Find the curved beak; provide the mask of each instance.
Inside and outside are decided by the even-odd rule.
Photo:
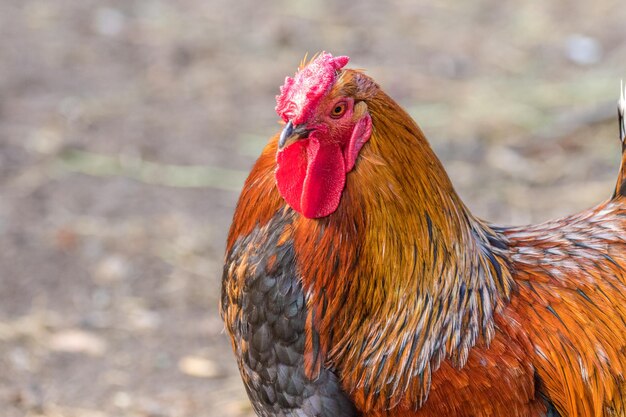
[[[307,129],[305,125],[294,125],[292,121],[289,121],[285,126],[281,134],[278,142],[278,146],[279,150],[283,149],[287,146],[296,141],[307,137],[311,129]]]

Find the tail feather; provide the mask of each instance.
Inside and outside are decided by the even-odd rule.
[[[614,197],[615,198],[619,196],[626,197],[626,116],[625,118],[626,110],[626,90],[624,87],[622,81],[620,88],[620,98],[618,102],[618,112],[619,136],[622,147],[622,156],[621,165],[615,190]]]
[[[624,115],[626,112],[626,98],[623,96],[626,95],[626,87],[624,87],[624,80],[620,84],[620,96],[619,101],[617,104],[617,112],[619,116],[619,138],[622,142],[622,146],[624,146],[624,142],[626,139],[626,120],[624,119]]]

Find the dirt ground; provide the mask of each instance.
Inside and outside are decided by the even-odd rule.
[[[3,0],[0,4],[0,405],[2,416],[90,417],[121,416],[143,417],[244,416],[252,415],[217,310],[224,242],[240,186],[257,154],[278,127],[273,98],[286,75],[291,75],[304,54],[323,50],[352,56],[352,66],[364,68],[419,121],[469,207],[483,218],[508,225],[535,222],[581,210],[611,195],[619,160],[615,107],[620,79],[626,76],[626,9],[621,1],[429,1],[308,1],[136,0]]]

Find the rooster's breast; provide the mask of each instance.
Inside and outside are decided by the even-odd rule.
[[[251,233],[238,239],[227,254],[223,277],[221,311],[231,338],[244,384],[258,416],[356,416],[353,405],[340,387],[337,378],[330,370],[324,369],[314,381],[306,376],[304,367],[306,300],[299,277],[293,246],[291,239],[285,239],[285,228],[289,227],[290,219],[281,213],[277,215],[264,226],[255,228]]]

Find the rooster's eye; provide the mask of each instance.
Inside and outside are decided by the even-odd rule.
[[[331,112],[331,117],[334,118],[338,118],[342,116],[345,113],[347,106],[345,102],[338,102],[334,107]]]

